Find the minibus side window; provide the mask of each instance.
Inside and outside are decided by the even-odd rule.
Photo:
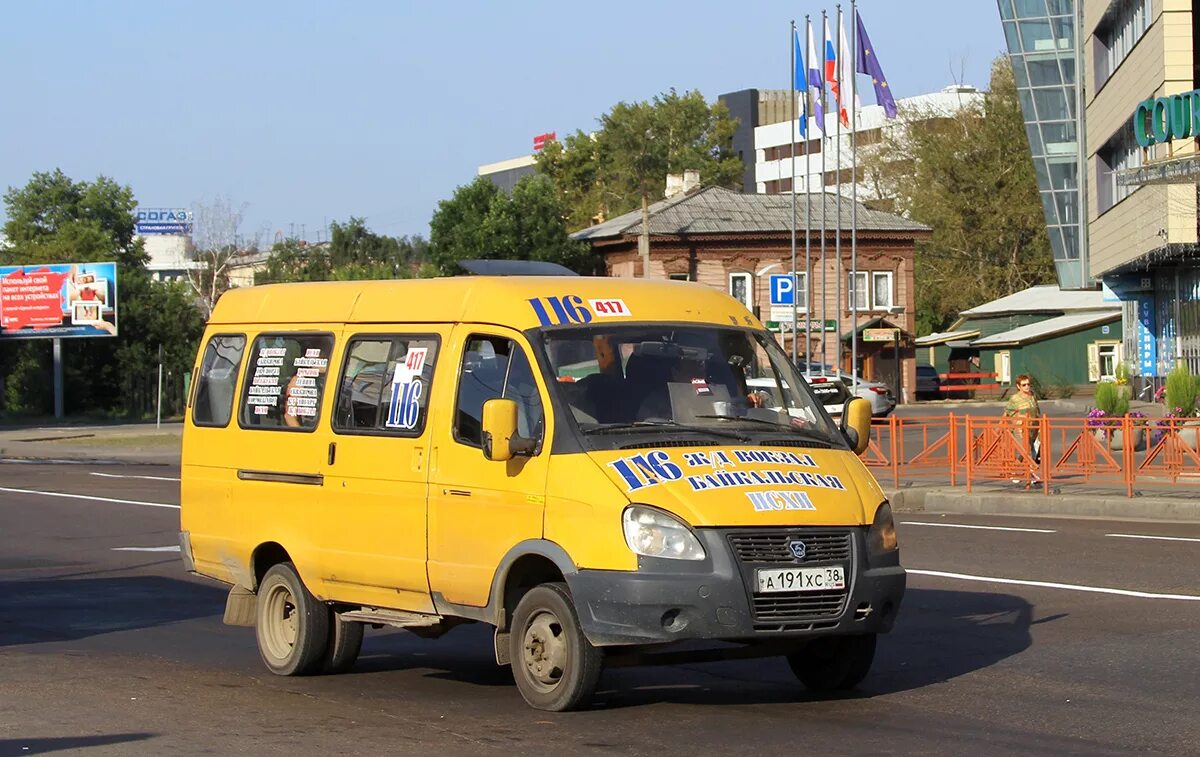
[[[468,339],[459,380],[454,432],[455,440],[467,445],[482,447],[482,406],[488,399],[505,398],[514,400],[518,406],[518,432],[522,437],[536,439],[540,438],[543,426],[543,408],[529,360],[522,349],[510,340],[498,337],[473,336]]]
[[[419,437],[424,430],[435,361],[439,342],[434,335],[406,336],[385,336],[355,337],[348,345],[341,375],[332,426],[337,433],[380,434]]]
[[[285,334],[263,334],[256,338],[249,356],[239,421],[243,428],[302,431],[313,431],[317,424],[333,341],[332,334],[289,333]]]
[[[226,427],[231,419],[237,376],[246,342],[244,335],[214,335],[207,344],[200,367],[192,413],[193,424],[197,426]]]

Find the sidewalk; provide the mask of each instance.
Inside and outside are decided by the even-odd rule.
[[[21,460],[148,464],[177,466],[180,461],[182,423],[162,423],[161,429],[153,423],[7,428],[0,428],[0,461],[14,461]]]
[[[1039,515],[1067,517],[1092,517],[1125,520],[1143,520],[1200,522],[1200,499],[1195,492],[1163,492],[1148,496],[1140,495],[1131,498],[1116,490],[1102,487],[1079,487],[1069,494],[1046,494],[1024,491],[1023,485],[978,485],[968,494],[964,487],[916,486],[884,490],[897,513],[944,513],[967,514]]]

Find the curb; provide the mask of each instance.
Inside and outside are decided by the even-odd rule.
[[[1200,500],[1194,499],[1185,500],[1156,497],[1134,497],[1082,495],[1044,495],[1039,493],[1005,492],[968,493],[959,490],[935,488],[910,488],[886,492],[896,512],[915,513],[922,512],[991,515],[1045,515],[1063,517],[1096,517],[1123,520],[1155,520],[1200,523]]]

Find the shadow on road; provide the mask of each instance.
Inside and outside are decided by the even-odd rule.
[[[881,639],[873,670],[858,690],[838,697],[811,695],[795,680],[782,657],[673,666],[621,668],[605,671],[596,700],[599,708],[610,709],[664,703],[706,704],[711,705],[784,703],[863,698],[921,688],[981,670],[1022,652],[1031,645],[1030,627],[1035,623],[1054,622],[1062,615],[1034,620],[1032,606],[1020,597],[1008,594],[920,589],[908,589],[895,629]],[[402,671],[418,671],[424,676],[486,687],[513,686],[510,670],[496,666],[491,653],[491,626],[476,624],[456,629],[440,640],[424,640],[403,632],[369,636],[363,654],[351,674],[386,675]]]
[[[685,667],[710,674],[702,683],[696,683],[693,676],[667,669],[625,669],[606,673],[598,700],[607,709],[665,702],[714,705],[790,703],[865,698],[926,687],[986,668],[1027,649],[1031,645],[1032,606],[1021,597],[1005,594],[917,589],[909,588],[893,632],[881,637],[872,671],[856,691],[834,696],[810,694],[792,675],[781,657]]]
[[[28,755],[45,754],[60,751],[141,741],[153,738],[156,734],[146,733],[125,733],[93,736],[16,739],[0,739],[0,757],[12,757],[18,755]]]
[[[105,578],[60,578],[1,582],[0,587],[0,647],[74,640],[98,634],[153,627],[174,622],[222,614],[226,592],[222,588],[158,576],[134,576]]]

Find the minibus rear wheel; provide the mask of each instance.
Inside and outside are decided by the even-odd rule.
[[[800,651],[787,656],[788,663],[797,678],[810,690],[821,692],[843,691],[852,689],[862,681],[870,670],[876,650],[876,634],[862,634],[858,635],[821,637],[810,642]]]
[[[537,709],[549,711],[566,711],[586,706],[594,692],[603,665],[603,652],[591,644],[581,630],[569,591],[563,582],[543,584],[533,588],[522,596],[514,612],[510,636],[510,659],[516,685],[527,703]]]
[[[285,676],[306,675],[318,672],[326,655],[330,631],[330,610],[307,590],[291,562],[283,562],[271,567],[260,582],[257,593],[256,633],[260,655],[265,665],[275,674]]]

